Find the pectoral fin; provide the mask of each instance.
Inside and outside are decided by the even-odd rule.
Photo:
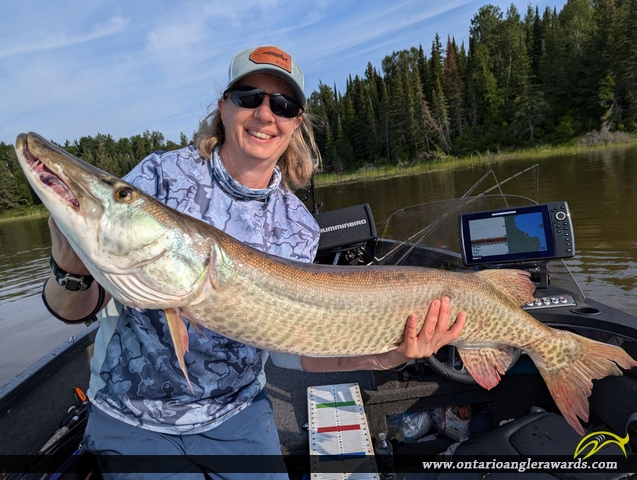
[[[489,390],[497,385],[500,381],[500,375],[504,375],[511,363],[515,355],[515,347],[507,346],[504,345],[499,347],[472,349],[463,349],[459,348],[458,352],[466,368],[479,385]]]
[[[192,321],[190,321],[190,323],[196,331],[208,341],[209,339],[202,330],[200,326],[196,323]]]
[[[184,374],[192,393],[194,392],[191,382],[190,382],[184,358],[185,353],[189,351],[188,334],[186,324],[179,311],[173,308],[164,310],[166,317],[169,330],[175,348],[175,352],[180,366]]]

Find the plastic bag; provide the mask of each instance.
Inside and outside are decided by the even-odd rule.
[[[433,420],[436,427],[442,434],[453,440],[460,442],[469,438],[469,429],[471,417],[471,405],[459,405],[457,406],[438,408],[433,411]]]
[[[408,412],[388,417],[387,422],[389,435],[401,443],[411,443],[416,441],[427,433],[433,427],[433,420],[430,411],[422,411],[418,412]]]

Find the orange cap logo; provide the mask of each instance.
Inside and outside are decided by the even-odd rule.
[[[252,52],[249,57],[252,62],[259,64],[269,64],[280,67],[290,73],[292,69],[291,67],[292,61],[291,56],[285,52],[275,47],[259,47]]]

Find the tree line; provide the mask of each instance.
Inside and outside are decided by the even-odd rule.
[[[137,164],[141,159],[154,152],[172,150],[188,145],[189,140],[182,132],[179,144],[165,139],[163,133],[146,131],[141,135],[136,135],[129,138],[121,138],[117,141],[113,139],[111,135],[98,134],[94,137],[89,136],[83,137],[71,143],[67,140],[64,144],[59,146],[70,153],[99,168],[121,178]],[[13,145],[0,142],[0,214],[22,207],[41,203],[31,188],[19,165]]]
[[[565,143],[592,131],[637,132],[637,0],[568,0],[561,10],[548,8],[541,12],[530,5],[522,15],[513,4],[505,12],[493,5],[484,5],[471,20],[468,45],[459,45],[449,36],[445,42],[437,35],[426,53],[422,45],[387,55],[378,68],[369,63],[363,75],[348,78],[343,92],[322,83],[308,98],[308,111],[317,120],[316,139],[323,158],[323,170],[327,172],[351,172],[366,166],[402,165],[408,162],[423,161],[441,154],[460,156],[483,152]],[[188,138],[182,132],[179,144],[166,140],[160,132],[147,132],[115,141],[110,135],[97,134],[60,145],[67,151],[117,176],[121,177],[145,156],[156,150],[169,150],[189,144]],[[37,202],[20,169],[12,146],[0,142],[0,213]]]
[[[448,37],[445,44],[437,34],[428,52],[421,47],[395,52],[383,59],[380,70],[369,64],[363,76],[349,77],[343,95],[329,85],[321,84],[309,99],[309,110],[323,120],[324,128],[319,130],[318,143],[323,156],[325,170],[332,172],[351,171],[369,164],[380,165],[427,159],[436,154],[468,155],[474,152],[494,151],[549,144],[562,144],[591,131],[637,131],[637,0],[568,0],[560,12],[549,7],[542,12],[531,6],[522,15],[513,4],[505,13],[498,6],[486,5],[472,18],[467,47]]]

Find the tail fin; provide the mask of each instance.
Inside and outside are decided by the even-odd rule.
[[[622,372],[618,367],[629,369],[637,366],[637,362],[619,347],[598,342],[564,331],[556,331],[560,336],[565,335],[569,337],[569,341],[574,341],[578,346],[575,354],[568,364],[564,367],[549,369],[546,361],[537,361],[533,358],[555,402],[565,419],[580,435],[584,435],[585,432],[577,417],[587,423],[589,415],[589,404],[588,400],[593,386],[592,380],[604,378],[609,375],[621,376]]]

